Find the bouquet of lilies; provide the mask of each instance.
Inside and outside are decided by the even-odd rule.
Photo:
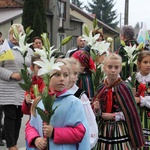
[[[142,49],[143,45],[143,43],[140,43],[137,47],[136,45],[132,46],[125,46],[125,43],[124,44],[125,48],[124,46],[125,56],[126,58],[127,56],[127,62],[123,62],[123,63],[122,65],[126,67],[128,66],[130,68],[128,68],[130,72],[130,78],[127,79],[130,84],[133,88],[135,87],[136,77],[136,71],[134,70],[134,66],[136,66],[137,62],[138,52]],[[122,73],[125,74],[127,73]],[[127,65],[128,64],[130,65]]]
[[[13,27],[14,35],[13,35],[16,40],[17,40],[19,45],[14,47],[17,48],[20,52],[22,56],[24,61],[23,66],[25,68],[21,69],[21,70],[20,74],[22,79],[23,79],[24,83],[19,83],[20,87],[24,90],[29,92],[27,93],[29,93],[31,85],[32,85],[31,78],[32,78],[32,74],[30,74],[28,73],[28,69],[25,62],[25,59],[27,55],[29,47],[31,47],[29,46],[33,44],[31,43],[28,44],[27,42],[28,38],[33,31],[33,29],[32,31],[30,27],[29,26],[26,30],[26,32],[24,35],[22,32],[18,33],[18,31],[16,27],[14,25]]]
[[[94,87],[94,91],[96,91],[100,83],[104,79],[105,75],[103,71],[103,59],[102,62],[100,63],[96,60],[100,58],[98,57],[103,57],[103,56],[108,54],[108,51],[110,43],[105,41],[98,42],[97,39],[99,38],[100,34],[95,34],[94,36],[91,30],[90,32],[87,26],[88,25],[84,25],[84,33],[86,33],[82,35],[84,40],[88,43],[87,44],[90,48],[90,55],[91,55],[93,60],[94,60],[96,68],[96,71],[92,71],[92,79]],[[96,29],[97,27],[97,20],[96,17],[93,21],[93,31],[97,30],[100,28]]]

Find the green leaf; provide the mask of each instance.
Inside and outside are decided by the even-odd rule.
[[[21,88],[25,91],[28,91],[29,90],[27,85],[23,83],[18,83]]]
[[[93,28],[95,29],[97,25],[97,20],[98,19],[94,18],[93,23]]]
[[[15,37],[18,42],[19,40],[19,34],[16,26],[12,26],[14,37]]]
[[[85,24],[83,28],[85,34],[86,34],[88,37],[90,32],[87,26]]]
[[[48,53],[50,49],[50,42],[48,38],[48,34],[46,33],[45,33],[41,34],[41,35],[43,43],[43,45],[45,48]]]
[[[135,62],[133,61],[137,60],[138,55],[135,55],[135,56],[132,61]]]
[[[144,46],[144,43],[142,42],[138,45],[137,50],[141,50]]]
[[[121,45],[125,47],[126,46],[125,42],[121,40]]]
[[[30,26],[26,28],[26,35],[28,38],[33,31],[31,28],[31,26]]]
[[[49,120],[48,115],[45,111],[38,107],[34,107],[36,108],[38,113],[43,121],[47,123],[48,124],[49,124]]]
[[[96,55],[94,50],[90,50],[90,54],[93,60],[96,61]]]
[[[62,46],[63,45],[67,44],[72,38],[72,36],[68,36],[62,40],[60,45]]]
[[[54,102],[54,101],[56,98],[55,94],[54,96],[47,95],[49,96],[44,97],[46,96],[42,96],[42,98],[45,109],[46,110],[50,113],[52,109]]]

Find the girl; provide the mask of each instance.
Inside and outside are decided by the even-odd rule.
[[[139,148],[144,145],[144,139],[139,117],[138,115],[135,101],[131,91],[127,84],[123,81],[121,79],[119,76],[120,70],[121,72],[121,66],[122,62],[120,56],[112,53],[107,57],[105,58],[104,63],[104,70],[107,76],[107,77],[104,81],[104,83],[100,84],[100,85],[96,94],[93,100],[93,108],[95,112],[98,116],[99,121],[98,125],[99,129],[99,139],[96,150],[102,149],[105,150],[109,150],[116,149],[114,150]]]
[[[136,75],[137,85],[136,101],[137,101],[140,111],[140,115],[143,131],[145,138],[145,144],[143,148],[145,150],[150,150],[150,51],[146,51],[144,50],[139,53],[137,61],[137,64],[139,71]]]
[[[34,94],[33,87],[35,85],[39,86],[38,87],[39,92],[42,93],[43,89],[44,89],[45,85],[42,78],[37,75],[38,72],[40,68],[38,65],[34,64],[34,61],[42,60],[40,58],[41,56],[37,54],[36,53],[33,57],[32,55],[31,62],[31,66],[30,68],[34,75],[33,74],[32,81],[32,85],[30,89],[30,93],[26,92],[25,93],[25,98],[23,102],[21,110],[22,110],[23,114],[30,115],[31,113],[31,106],[33,102],[33,100],[36,100],[36,98]],[[29,148],[27,140],[26,141],[26,149],[28,150],[32,150],[32,148]],[[42,142],[46,140],[42,138],[40,138],[39,142]],[[27,121],[26,126],[30,126],[28,125],[29,123],[29,121]],[[35,133],[36,131],[35,129],[35,132],[33,128],[33,130]]]
[[[94,90],[92,80],[92,71],[95,71],[96,67],[95,69],[95,65],[93,61],[88,52],[81,50],[79,50],[75,52],[72,56],[74,58],[78,60],[81,65],[81,71],[78,78],[77,85],[79,88],[85,91],[89,99],[92,99],[94,96]]]
[[[90,102],[87,96],[84,91],[79,88],[76,84],[76,80],[77,81],[80,70],[80,65],[78,61],[75,60],[77,59],[71,58],[65,58],[64,61],[67,62],[70,72],[70,79],[69,83],[68,88],[75,96],[81,100],[83,105],[86,116],[88,123],[89,127],[90,139],[90,146],[92,149],[95,145],[97,141],[98,137],[98,131],[97,124],[95,118],[95,116],[91,107]]]
[[[67,87],[69,80],[69,72],[66,64],[64,62],[64,65],[60,67],[62,69],[60,70],[54,70],[51,75],[51,78],[49,86],[51,92],[48,94],[56,94],[56,99],[53,106],[55,108],[57,105],[58,107],[55,112],[51,119],[50,124],[48,125],[43,124],[41,118],[36,111],[36,116],[32,115],[31,116],[30,125],[36,129],[41,137],[45,136],[49,138],[49,149],[63,150],[77,150],[75,149],[81,150],[85,149],[88,150],[90,149],[89,138],[89,134],[87,122],[85,116],[83,107],[81,101],[77,98],[70,93],[72,92],[67,91],[66,87]],[[35,150],[36,149],[43,149],[47,146],[44,142],[36,144],[39,138],[39,136],[35,136],[34,138],[32,134],[32,139],[28,142],[32,145],[29,146],[36,146]],[[41,99],[37,105],[39,108],[44,109],[43,104]]]
[[[37,48],[38,49],[42,49],[43,43],[42,44],[42,39],[39,37],[34,37],[32,42],[33,42],[32,48],[33,50]]]

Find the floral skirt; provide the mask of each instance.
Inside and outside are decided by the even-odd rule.
[[[140,113],[141,121],[142,126],[145,139],[145,144],[143,148],[140,149],[143,150],[150,150],[150,109],[147,109],[143,107],[143,108],[140,109]]]
[[[98,123],[99,131],[99,139],[96,146],[95,146],[94,150],[133,150],[129,139],[128,130],[125,122],[123,121],[116,122],[112,121],[101,121]]]

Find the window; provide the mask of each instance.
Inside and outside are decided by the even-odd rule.
[[[62,41],[66,36],[66,35],[62,33],[58,33],[58,38],[57,47],[59,47],[61,42],[62,42]],[[66,46],[65,45],[61,47],[60,51],[64,53],[66,53]]]
[[[66,2],[60,1],[62,0],[59,0],[57,3],[57,16],[60,18],[66,19]]]
[[[76,48],[77,46],[77,37],[79,36],[73,36],[71,42],[72,40],[71,46]]]

